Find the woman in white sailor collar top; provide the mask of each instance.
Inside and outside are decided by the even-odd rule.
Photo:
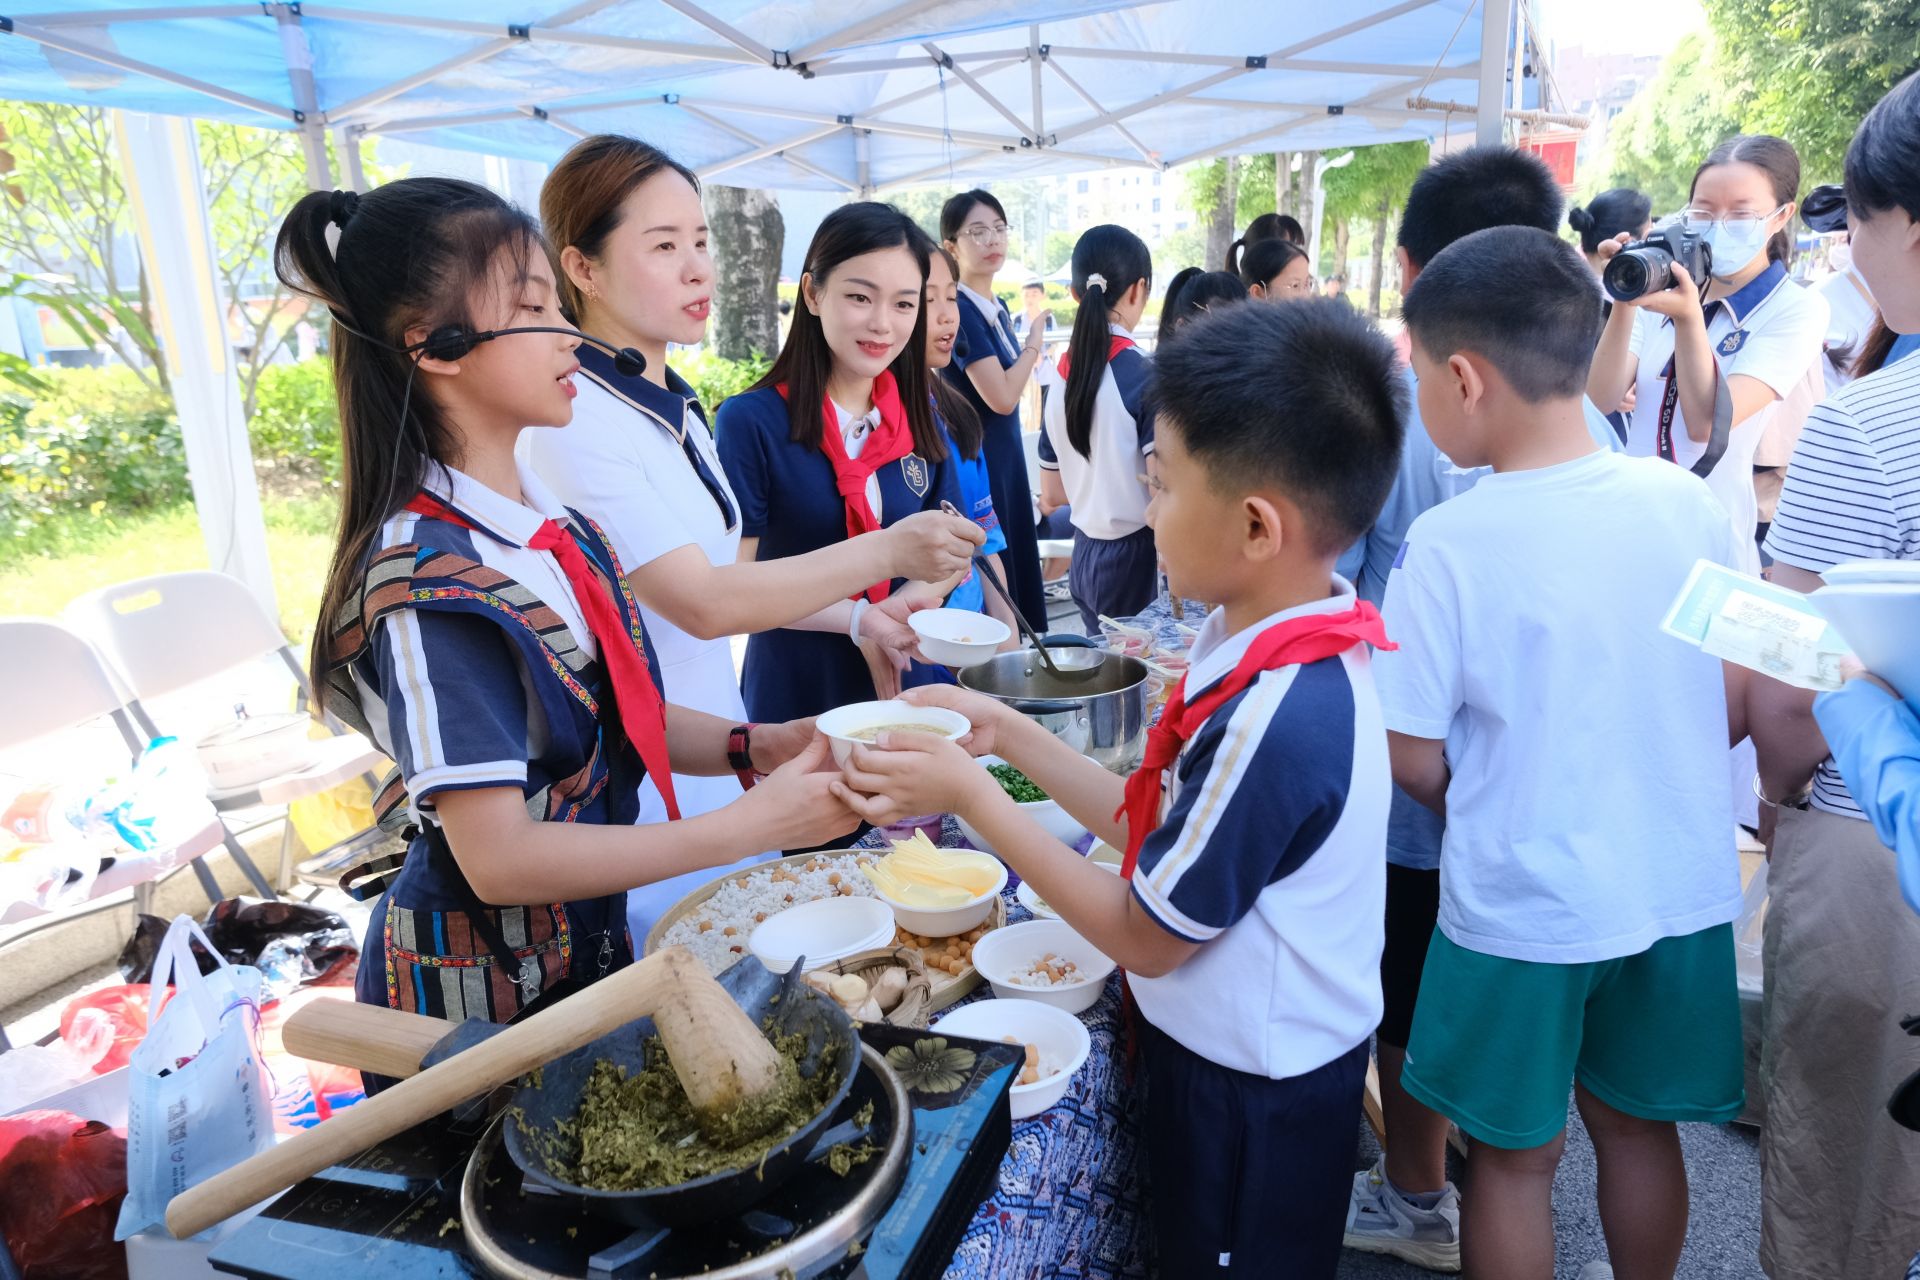
[[[645,356],[645,369],[629,377],[604,352],[583,345],[574,420],[565,430],[524,433],[522,455],[565,502],[592,515],[612,539],[659,656],[662,680],[674,702],[744,723],[747,719],[732,657],[732,636],[789,627],[846,633],[857,624],[859,640],[892,653],[903,666],[916,640],[904,621],[910,597],[864,610],[856,623],[849,598],[876,582],[897,578],[938,581],[965,570],[981,535],[971,521],[934,512],[914,516],[879,532],[777,563],[740,563],[741,509],[718,458],[714,437],[692,387],[666,364],[669,344],[696,344],[704,337],[715,276],[697,178],[665,153],[638,139],[603,134],[577,143],[552,171],[541,192],[542,223],[561,260],[560,292],[571,317],[580,327]],[[726,872],[725,867],[657,884],[629,895],[629,921],[637,938],[685,892]],[[674,779],[680,807],[688,816],[713,810],[738,797],[750,777]],[[658,821],[663,803],[652,785],[643,785],[640,822]]]

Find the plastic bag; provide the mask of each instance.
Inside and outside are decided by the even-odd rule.
[[[288,819],[304,847],[313,854],[346,840],[373,825],[372,791],[364,778],[356,777],[329,790],[295,799],[289,806]]]
[[[91,1015],[104,1017],[113,1037],[103,1055],[95,1061],[93,1069],[96,1074],[104,1074],[126,1066],[148,1028],[148,987],[142,984],[109,986],[74,998],[63,1009],[60,1021],[60,1036],[78,1049],[83,1022]]]
[[[103,1124],[67,1112],[33,1111],[0,1119],[0,1234],[25,1280],[124,1280],[127,1274],[125,1250],[112,1241],[112,1228],[126,1185],[126,1135]]]
[[[17,1110],[91,1078],[98,1063],[114,1044],[115,1030],[109,1017],[99,1009],[80,1010],[71,1024],[71,1036],[64,1034],[47,1045],[31,1044],[19,1046],[0,1055],[0,1114]]]
[[[271,994],[280,995],[306,983],[323,983],[359,955],[348,921],[334,912],[298,902],[244,898],[227,899],[211,907],[201,926],[212,950],[192,949],[202,974],[213,971],[215,952],[229,963],[250,965],[262,971]],[[141,916],[118,961],[122,975],[131,983],[148,980],[169,926],[157,917]]]
[[[182,1191],[272,1145],[271,1087],[258,1044],[262,980],[256,969],[219,963],[212,973],[200,975],[189,942],[196,937],[212,952],[214,946],[187,916],[175,919],[159,949],[149,999],[154,1012],[148,1032],[129,1062],[128,1194],[120,1213],[114,1239],[121,1239],[163,1220],[168,1203]],[[167,984],[176,984],[173,998],[161,1002]]]

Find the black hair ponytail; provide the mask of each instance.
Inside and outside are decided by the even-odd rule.
[[[1229,248],[1224,270],[1242,276],[1242,252],[1265,241],[1279,240],[1304,247],[1308,241],[1301,223],[1291,216],[1275,212],[1260,215],[1253,219],[1243,236],[1233,242]]]
[[[1269,239],[1256,242],[1250,246],[1241,261],[1240,278],[1250,291],[1256,285],[1267,293],[1272,282],[1296,260],[1305,260],[1308,255],[1305,249],[1285,239]]]
[[[1105,224],[1087,230],[1077,242],[1072,257],[1072,279],[1080,301],[1069,344],[1069,368],[1065,389],[1064,411],[1069,444],[1084,457],[1090,457],[1093,411],[1106,370],[1111,342],[1110,321],[1112,305],[1139,281],[1151,282],[1151,255],[1145,243],[1131,231],[1117,225]]]
[[[503,251],[522,269],[547,249],[532,218],[483,186],[454,178],[404,178],[360,195],[349,191],[309,192],[294,205],[281,226],[275,245],[275,273],[289,288],[324,305],[336,319],[330,338],[342,447],[343,479],[340,522],[315,624],[309,671],[316,690],[323,689],[334,662],[335,636],[360,625],[360,618],[341,616],[363,578],[366,559],[385,521],[422,487],[433,467],[458,465],[459,435],[433,398],[415,384],[415,354],[404,351],[408,330],[456,324],[476,329],[470,303]],[[338,243],[329,247],[328,232],[338,226]]]
[[[1202,267],[1189,266],[1183,268],[1172,277],[1167,284],[1159,317],[1158,333],[1161,338],[1170,334],[1177,323],[1179,294],[1189,281],[1204,273]]]

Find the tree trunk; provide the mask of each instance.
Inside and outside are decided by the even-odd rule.
[[[1348,273],[1350,236],[1351,232],[1349,220],[1339,219],[1334,222],[1334,250],[1333,273],[1343,277]]]
[[[778,282],[784,238],[784,221],[775,197],[768,191],[715,185],[706,192],[715,261],[714,296],[714,350],[722,359],[743,360],[758,354],[770,359],[779,351]]]
[[[1318,152],[1303,152],[1301,156],[1301,169],[1294,181],[1294,215],[1302,225],[1309,247],[1314,243],[1316,225],[1321,214],[1314,198],[1313,183],[1313,173],[1318,160]],[[1319,274],[1320,264],[1316,261],[1309,265],[1315,276]]]
[[[1390,197],[1383,194],[1375,214],[1372,243],[1372,266],[1369,290],[1369,314],[1376,317],[1381,314],[1380,305],[1382,285],[1386,272],[1385,250],[1390,207]]]
[[[1237,171],[1237,157],[1230,156],[1225,159],[1225,175],[1220,197],[1213,210],[1207,229],[1206,268],[1210,271],[1223,271],[1228,250],[1236,235]]]
[[[1290,168],[1292,157],[1292,152],[1275,152],[1275,211],[1284,215],[1292,212],[1293,195]]]

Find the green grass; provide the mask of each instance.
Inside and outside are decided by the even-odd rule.
[[[210,567],[206,546],[191,502],[171,507],[121,516],[77,517],[40,527],[14,545],[0,561],[0,616],[25,615],[57,616],[71,600],[96,588],[148,575]],[[331,549],[337,500],[329,495],[265,501],[268,546],[282,629],[299,652],[311,633]]]

